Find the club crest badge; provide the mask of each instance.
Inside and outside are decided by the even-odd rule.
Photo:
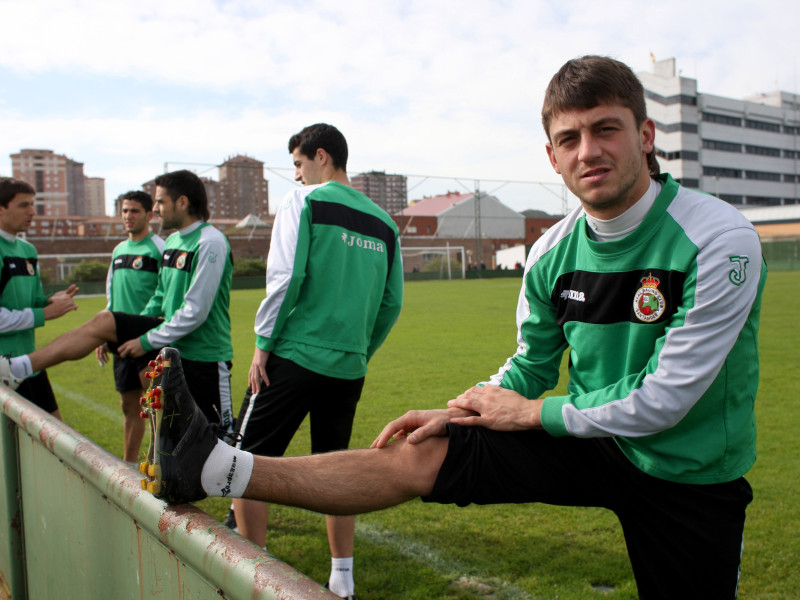
[[[132,268],[136,270],[140,270],[143,266],[143,260],[141,256],[137,256],[132,263]]]
[[[26,260],[26,268],[29,275],[32,276],[35,274],[35,269],[33,265],[32,265],[30,261]]]
[[[187,252],[183,252],[177,259],[176,262],[176,266],[179,270],[184,268],[186,263],[187,256]]]
[[[664,312],[666,307],[666,302],[664,296],[657,288],[660,283],[659,279],[650,274],[648,276],[641,279],[642,286],[637,292],[633,301],[633,309],[636,316],[640,321],[648,323],[658,320]]]

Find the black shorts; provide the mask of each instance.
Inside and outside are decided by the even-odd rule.
[[[364,383],[364,377],[354,380],[335,378],[319,374],[304,368],[271,352],[267,365],[270,387],[265,387],[262,380],[262,391],[254,396],[248,387],[237,421],[237,429],[242,437],[237,447],[258,455],[269,456],[282,456],[305,417],[310,414],[311,448],[312,454],[347,449],[350,440],[356,408]]]
[[[127,341],[140,337],[152,329],[156,328],[163,322],[163,318],[159,317],[139,315],[112,311],[115,323],[117,342],[108,342],[107,346],[112,353],[116,354],[119,346]]]
[[[450,423],[448,451],[431,495],[423,500],[444,503],[471,504],[542,502],[555,505],[604,507],[615,512],[621,523],[638,588],[640,598],[736,598],[746,508],[752,499],[752,489],[743,477],[727,483],[701,485],[670,482],[645,474],[629,461],[611,438],[582,439],[571,437],[555,438],[543,431],[497,432],[478,427],[461,427]]]
[[[45,370],[41,370],[38,374],[24,380],[22,384],[16,389],[17,393],[42,409],[48,413],[52,413],[58,409],[57,403],[49,379]]]
[[[233,418],[232,399],[230,383],[232,363],[228,361],[211,362],[182,359],[182,364],[187,386],[195,401],[210,423],[219,423],[227,430],[233,430]]]
[[[232,362],[228,361],[211,362],[186,360],[183,356],[181,360],[187,385],[192,396],[209,422],[222,424],[226,429],[233,426],[233,416],[230,382]],[[116,312],[112,312],[115,322],[117,343],[110,342],[107,344],[110,351],[116,354],[119,345],[131,339],[138,338],[162,323],[163,318]],[[147,365],[149,358],[142,364]]]
[[[113,356],[113,364],[116,390],[121,393],[143,389],[139,375],[141,371],[147,368],[149,362],[157,356],[158,352],[154,351],[137,358],[122,358],[116,355]]]

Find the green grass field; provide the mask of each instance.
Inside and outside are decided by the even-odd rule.
[[[413,502],[358,518],[355,565],[356,590],[361,600],[501,599],[635,599],[637,595],[619,524],[608,510],[522,505],[458,508]],[[404,309],[398,324],[372,361],[356,419],[353,446],[367,446],[386,422],[412,408],[441,407],[446,400],[493,373],[515,349],[514,313],[519,287],[519,279],[407,282]],[[800,598],[800,476],[799,344],[794,336],[798,320],[792,299],[800,296],[800,271],[770,273],[765,297],[760,338],[762,375],[758,401],[759,460],[749,475],[756,497],[748,512],[740,599]],[[49,370],[66,423],[121,457],[121,416],[110,367],[100,368],[93,356]],[[330,563],[322,516],[302,510],[272,506],[268,551],[322,583],[327,579]],[[244,392],[253,343],[252,319],[263,294],[262,290],[235,291],[232,300],[234,359],[233,386],[236,410]],[[80,298],[79,310],[44,327],[38,334],[39,345],[86,320],[105,304],[102,298]],[[218,498],[199,503],[203,509],[221,520],[230,503]],[[308,434],[305,425],[289,449],[292,454],[308,453]]]

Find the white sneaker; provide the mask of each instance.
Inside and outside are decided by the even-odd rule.
[[[14,376],[11,370],[10,360],[8,356],[4,355],[0,357],[0,384],[4,385],[12,390],[16,390],[24,380],[24,378],[18,378]]]

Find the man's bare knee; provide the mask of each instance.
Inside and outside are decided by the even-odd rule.
[[[106,341],[111,342],[117,342],[116,327],[116,323],[112,313],[104,309],[96,314],[87,322],[81,327],[84,328],[93,335]]]
[[[387,448],[395,447],[397,454],[396,458],[408,484],[412,486],[416,496],[428,496],[432,491],[447,452],[449,441],[448,437],[431,437],[420,443],[414,444],[409,443],[405,440],[397,440]]]

